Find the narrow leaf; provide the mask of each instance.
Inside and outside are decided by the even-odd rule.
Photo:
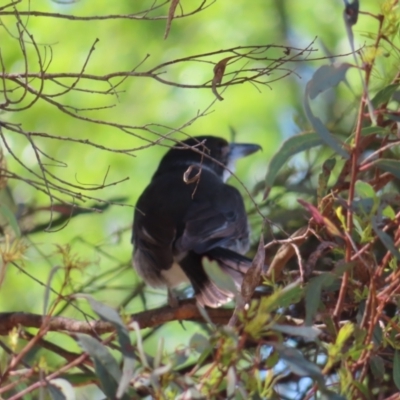
[[[293,136],[286,140],[272,158],[269,164],[268,169],[265,180],[266,188],[267,193],[265,197],[267,197],[270,189],[271,188],[280,169],[287,163],[289,158],[298,153],[308,150],[312,148],[323,144],[323,141],[317,133],[313,132],[307,133],[300,134]]]
[[[383,244],[397,259],[398,260],[400,260],[400,253],[398,249],[396,248],[394,243],[392,239],[388,234],[378,227],[377,218],[373,216],[372,221],[372,227],[374,231],[377,235]]]
[[[331,175],[331,173],[336,164],[336,159],[332,158],[330,158],[325,161],[322,166],[322,172],[319,174],[318,179],[318,184],[317,193],[318,201],[317,203],[319,204],[322,198],[327,194],[328,189],[328,182]]]
[[[376,166],[384,171],[388,172],[392,174],[397,178],[400,179],[400,162],[399,160],[389,159],[379,159],[371,163],[375,166]]]
[[[237,394],[237,385],[235,368],[232,366],[230,366],[226,377],[227,383],[226,393],[228,399],[234,398],[235,394],[236,392]]]
[[[370,364],[371,371],[373,375],[376,380],[381,381],[384,379],[385,369],[385,363],[381,356],[375,355],[373,355],[370,360],[369,364]]]
[[[396,386],[400,391],[400,351],[398,350],[396,350],[394,355],[393,366],[393,379]]]
[[[121,378],[121,372],[116,361],[106,347],[94,338],[83,334],[76,334],[78,342],[82,349],[90,355],[94,362],[96,374],[98,377],[105,393],[110,398],[115,398],[117,390],[118,384]]]
[[[317,69],[314,74],[311,80],[307,83],[307,87],[306,92],[310,99],[314,99],[321,93],[329,89],[338,85],[342,81],[344,81],[347,70],[352,66],[343,62],[342,64],[336,63],[328,65],[324,65]]]
[[[51,269],[47,282],[45,290],[43,306],[43,315],[46,316],[47,314],[48,305],[50,294],[51,286],[51,282],[55,274],[61,268],[60,266],[56,266]]]
[[[118,339],[124,359],[122,375],[116,395],[117,399],[121,397],[128,387],[131,379],[138,364],[134,357],[134,352],[131,343],[128,330],[117,312],[112,308],[95,300],[91,296],[85,295],[79,295],[77,296],[86,298],[94,312],[103,320],[113,324],[117,332]]]
[[[343,149],[341,145],[337,139],[332,135],[319,118],[314,116],[311,110],[309,102],[307,98],[307,89],[306,94],[304,101],[305,112],[307,117],[315,130],[319,135],[323,142],[334,150],[338,154],[347,160],[350,157],[347,151]]]
[[[378,91],[378,92],[371,101],[372,103],[375,108],[382,104],[389,102],[393,95],[399,87],[399,84],[391,84]]]
[[[211,348],[211,346],[209,340],[203,335],[199,333],[195,333],[191,338],[189,343],[190,347],[199,353],[201,353],[206,350]]]
[[[279,354],[281,358],[287,365],[291,371],[295,374],[299,376],[308,376],[317,380],[323,387],[323,376],[319,367],[315,364],[307,360],[299,350],[281,345],[274,345]]]
[[[275,324],[271,326],[271,329],[293,336],[303,337],[309,340],[313,340],[317,339],[321,332],[319,329],[313,327],[307,326],[299,326],[287,325]]]
[[[49,384],[47,387],[48,393],[49,393],[52,400],[75,400],[75,397],[71,397],[68,399],[63,393],[60,388]]]
[[[315,315],[318,309],[320,302],[322,290],[323,288],[332,284],[336,278],[333,274],[329,273],[324,273],[312,279],[308,282],[306,287],[305,298],[305,306],[306,314],[305,323],[307,326],[311,326]]]
[[[49,383],[48,388],[51,396],[53,400],[59,399],[68,400],[75,400],[76,398],[74,387],[72,386],[70,382],[65,379],[58,378],[56,379],[52,379]]]
[[[351,65],[344,63],[342,64],[337,64],[325,65],[319,68],[314,74],[311,80],[307,83],[304,101],[304,106],[307,117],[315,130],[320,136],[322,140],[338,154],[346,159],[350,158],[348,152],[343,149],[340,143],[329,131],[318,117],[314,116],[310,106],[309,99],[314,99],[322,92],[337,85],[344,80],[347,71]]]
[[[386,128],[381,127],[377,126],[372,126],[368,127],[362,128],[361,133],[362,136],[366,136],[374,134],[385,135],[386,135],[390,134],[390,131]]]
[[[356,194],[362,198],[369,198],[374,199],[376,198],[376,194],[374,188],[369,184],[363,181],[359,180],[357,180],[355,184],[355,188]]]
[[[328,390],[324,390],[321,395],[320,400],[347,400],[346,398],[334,392]]]
[[[14,233],[17,237],[21,237],[21,232],[19,227],[18,222],[15,216],[8,207],[4,204],[0,204],[0,214],[4,217],[11,227]]]
[[[336,344],[340,349],[344,347],[348,339],[353,335],[355,328],[354,324],[350,322],[346,322],[340,329],[338,335],[336,339]]]

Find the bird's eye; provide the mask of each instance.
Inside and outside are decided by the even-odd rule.
[[[228,221],[233,221],[235,218],[235,213],[234,211],[231,211],[224,213],[225,217]]]

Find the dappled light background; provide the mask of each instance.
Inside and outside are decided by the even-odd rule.
[[[264,151],[239,162],[237,174],[250,192],[264,179],[270,158],[285,139],[308,128],[302,105],[305,85],[317,67],[329,63],[325,56],[348,54],[350,50],[342,18],[343,2],[338,0],[319,2],[308,0],[298,2],[279,0],[230,1],[218,0],[200,12],[187,17],[173,20],[168,38],[163,40],[167,20],[155,17],[168,15],[168,4],[153,12],[154,20],[132,20],[120,18],[86,21],[53,17],[23,15],[23,11],[36,11],[77,16],[127,15],[149,8],[154,1],[118,0],[78,1],[65,4],[48,0],[23,1],[16,5],[22,23],[37,44],[49,73],[80,72],[95,42],[95,46],[84,71],[89,74],[98,75],[133,70],[146,71],[162,63],[189,56],[240,46],[271,44],[304,48],[310,45],[317,50],[308,56],[319,60],[292,63],[282,66],[293,74],[266,85],[247,83],[229,87],[222,94],[224,101],[218,101],[210,88],[195,89],[166,85],[150,77],[130,76],[108,94],[95,93],[110,88],[106,82],[84,80],[76,86],[93,92],[70,91],[60,100],[64,105],[88,110],[76,113],[83,119],[73,118],[45,101],[39,100],[27,109],[0,115],[6,121],[20,124],[24,130],[55,135],[58,139],[35,137],[36,145],[64,165],[46,159],[51,172],[61,179],[86,188],[75,190],[97,198],[84,202],[65,194],[60,197],[66,201],[89,207],[107,201],[122,204],[109,206],[103,213],[93,212],[73,217],[63,228],[48,226],[48,231],[27,236],[28,249],[22,271],[9,264],[0,292],[0,311],[26,311],[42,313],[48,284],[56,291],[63,289],[65,294],[83,292],[91,294],[98,300],[130,314],[166,303],[165,292],[146,289],[145,294],[128,301],[139,280],[130,265],[132,249],[130,242],[133,206],[155,170],[159,159],[173,142],[166,141],[141,149],[164,134],[180,140],[187,135],[212,134],[230,139],[233,131],[235,141],[259,143]],[[346,87],[324,94],[315,109],[320,118],[327,122],[344,118],[342,129],[351,128],[353,110],[349,106],[362,86],[357,84],[350,90]],[[24,71],[24,61],[18,41],[15,13],[1,15],[1,53],[5,71],[17,73]],[[197,84],[213,78],[213,64],[187,62],[166,68],[163,78],[185,85]],[[11,207],[50,207],[49,197],[20,180],[8,180],[14,203]],[[146,349],[151,354],[160,335],[165,337],[171,349],[188,339],[198,325],[171,323],[158,330],[145,341]],[[26,136],[3,130],[8,142],[17,156],[34,172],[41,173],[35,154]],[[360,14],[358,25],[354,26],[356,46],[361,47],[368,32],[376,29],[374,20]],[[153,132],[131,129],[128,133],[110,126],[88,122],[86,118],[134,126],[152,125]],[[65,289],[62,271],[53,268],[65,264],[65,257],[80,261]],[[82,318],[81,309],[92,315],[84,300],[77,300],[79,309],[60,305],[58,312],[71,317]],[[20,165],[4,149],[9,169],[29,180],[33,175]],[[39,72],[39,67],[33,46],[26,44],[30,72]],[[251,216],[254,244],[258,241],[262,220],[255,212]],[[45,210],[35,214],[29,224],[50,223],[50,212]],[[378,2],[363,0],[360,9],[372,12],[378,11]],[[252,209],[252,202],[240,183],[234,178],[230,181],[244,194],[248,210]],[[193,11],[201,2],[182,0],[181,6],[185,12]],[[90,141],[113,151],[100,149],[83,143],[67,141],[62,138]],[[60,91],[59,87],[47,81],[46,91]],[[273,71],[267,79],[272,81],[283,74]],[[92,190],[95,186],[120,182],[100,190]],[[255,202],[262,201],[262,190],[254,195]],[[306,163],[303,156],[293,159],[293,163]],[[117,150],[138,148],[128,155]],[[28,96],[20,105],[27,105],[33,99]],[[351,55],[339,59],[353,63]],[[65,245],[71,247],[69,255],[61,255],[67,252]],[[38,82],[32,80],[32,86],[38,88]],[[0,6],[6,5],[8,1],[0,1]],[[57,296],[53,292],[49,303]],[[276,56],[278,50],[270,50]]]

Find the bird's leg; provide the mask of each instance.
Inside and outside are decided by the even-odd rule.
[[[175,293],[174,294],[173,289],[169,288],[167,289],[168,297],[168,305],[172,308],[177,308],[179,305],[179,300]]]

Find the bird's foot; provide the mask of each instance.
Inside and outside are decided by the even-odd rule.
[[[179,300],[177,296],[173,293],[172,289],[169,289],[168,287],[168,305],[172,308],[177,308],[179,305]]]

